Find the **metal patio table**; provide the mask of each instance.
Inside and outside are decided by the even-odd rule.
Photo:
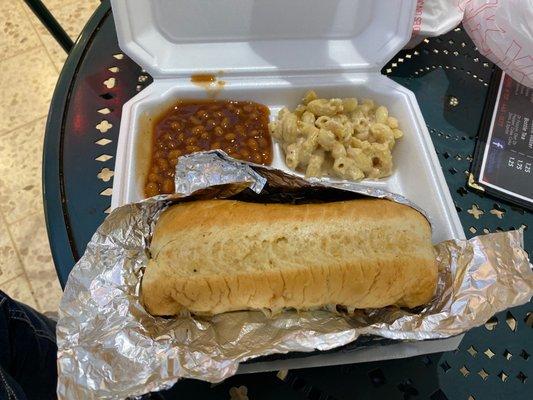
[[[109,211],[113,180],[113,172],[122,105],[151,82],[151,77],[119,50],[110,3],[106,1],[99,6],[79,37],[63,68],[53,97],[46,129],[43,166],[43,185],[47,226],[53,256],[60,282],[64,286],[70,271],[85,249],[87,243]],[[235,376],[217,385],[190,380],[183,380],[162,395],[166,398],[229,399],[231,387],[235,398],[243,398],[245,390],[249,399],[351,399],[419,399],[442,400],[522,399],[531,398],[533,377],[532,303],[495,315],[485,326],[469,331],[456,351],[395,360],[357,364]],[[417,96],[460,218],[467,236],[522,227],[526,229],[526,249],[531,254],[533,247],[533,213],[470,190],[467,183],[473,152],[494,65],[479,54],[461,27],[445,35],[424,41],[414,49],[402,51],[384,67],[383,73],[412,90]]]

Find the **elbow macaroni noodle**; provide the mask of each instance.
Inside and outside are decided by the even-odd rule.
[[[277,121],[270,123],[271,134],[283,147],[286,163],[289,168],[305,172],[306,177],[320,177],[324,175],[332,175],[342,179],[359,180],[366,178],[379,178],[389,176],[392,171],[392,150],[396,141],[403,136],[403,132],[399,129],[398,120],[390,116],[387,107],[377,105],[371,100],[364,100],[360,104],[356,98],[332,99],[319,98],[313,90],[306,92],[302,103],[292,112],[286,108],[280,110]]]

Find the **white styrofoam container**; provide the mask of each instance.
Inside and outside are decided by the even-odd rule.
[[[413,93],[380,73],[381,67],[409,41],[416,0],[339,0],[332,2],[317,0],[133,0],[111,0],[121,49],[154,77],[154,82],[123,106],[114,177],[112,207],[141,200],[143,196],[143,187],[148,168],[151,143],[151,120],[179,98],[212,98],[213,93],[191,82],[190,75],[197,73],[223,73],[224,87],[215,97],[220,99],[251,100],[268,106],[274,119],[282,106],[294,108],[308,89],[314,89],[320,97],[348,97],[369,98],[388,107],[391,115],[396,116],[405,134],[393,150],[394,172],[389,178],[364,182],[402,195],[417,203],[429,214],[433,228],[434,243],[453,238],[465,237],[425,123]],[[284,367],[327,365],[403,357],[453,349],[458,346],[461,336],[444,340],[397,344],[351,352],[244,365],[244,372],[261,371]],[[272,166],[293,173],[285,164],[280,146],[274,143],[274,158]]]

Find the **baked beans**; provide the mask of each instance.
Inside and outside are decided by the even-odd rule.
[[[244,101],[209,100],[184,100],[178,102],[160,117],[154,125],[152,152],[150,167],[145,184],[145,195],[149,197],[159,194],[173,193],[175,168],[178,158],[183,155],[206,150],[221,149],[234,158],[265,165],[271,164],[272,158],[272,143],[268,129],[269,115],[268,107],[254,102]]]

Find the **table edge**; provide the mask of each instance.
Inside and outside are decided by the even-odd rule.
[[[64,192],[62,156],[64,131],[64,124],[66,117],[66,111],[70,98],[70,92],[75,80],[76,74],[85,54],[88,45],[91,41],[101,23],[110,11],[110,1],[103,1],[94,12],[82,30],[64,64],[55,87],[49,109],[45,130],[42,167],[42,183],[43,203],[46,226],[50,248],[54,264],[61,287],[65,287],[71,267],[76,263],[79,257],[73,246],[73,240],[69,227]]]

